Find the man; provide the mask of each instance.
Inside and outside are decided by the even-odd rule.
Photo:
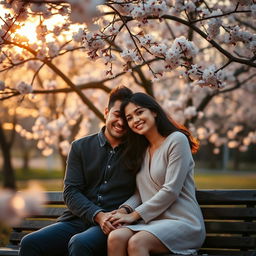
[[[64,181],[64,200],[68,208],[60,218],[58,222],[24,237],[21,242],[20,256],[55,256],[59,255],[80,256],[103,256],[107,254],[107,235],[111,230],[115,229],[108,220],[111,211],[115,209],[133,194],[135,186],[135,176],[121,163],[120,158],[124,148],[123,142],[126,131],[124,127],[123,121],[120,116],[120,106],[123,100],[131,96],[132,91],[125,87],[120,87],[113,90],[110,94],[108,106],[105,110],[105,126],[99,133],[88,136],[73,142],[68,156],[66,173]],[[122,208],[118,211],[126,211],[126,209]]]

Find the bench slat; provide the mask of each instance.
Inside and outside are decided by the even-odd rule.
[[[12,232],[11,232],[9,240],[11,244],[16,245],[18,245],[23,237],[31,232],[25,231],[20,232],[14,231]]]
[[[204,217],[204,219],[216,219],[243,220],[254,218],[255,220],[256,212],[256,208],[237,208],[233,207],[229,208],[219,207],[220,208],[210,207],[201,207],[202,212]]]
[[[203,248],[221,248],[240,249],[254,249],[255,251],[256,245],[256,238],[254,237],[248,237],[222,236],[207,236],[207,237],[202,247]]]
[[[224,250],[200,250],[199,253],[200,255],[203,254],[214,256],[218,255],[219,256],[256,256],[256,252],[254,251],[240,251]]]
[[[60,191],[48,191],[50,192],[46,192],[45,195],[46,195],[48,204],[63,204],[63,193]]]
[[[17,231],[22,230],[29,230],[33,231],[41,228],[52,224],[56,222],[55,220],[27,220],[27,219],[23,221],[18,225],[12,228]]]
[[[255,205],[256,203],[256,190],[252,190],[248,189],[249,190],[202,190],[196,191],[196,196],[199,203],[199,204],[203,204],[207,205],[212,204],[225,204],[229,205],[236,204],[251,204]]]
[[[233,234],[255,234],[256,232],[256,223],[248,222],[205,222],[206,229],[207,233],[214,233]]]
[[[3,256],[17,256],[18,254],[18,249],[8,248],[2,247],[4,248],[0,248],[0,255]]]
[[[68,208],[61,206],[63,207],[56,207],[50,206],[52,207],[47,207],[42,210],[44,211],[40,213],[36,215],[31,216],[34,218],[57,218]]]

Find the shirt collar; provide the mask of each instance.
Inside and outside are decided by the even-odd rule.
[[[98,136],[99,142],[101,147],[105,146],[108,142],[104,134],[104,132],[106,127],[104,126],[98,134]]]
[[[110,145],[104,134],[106,127],[105,125],[103,128],[102,126],[102,128],[98,134],[98,136],[99,142],[101,147],[105,147],[103,146],[108,145],[110,146]],[[121,147],[122,148],[124,144],[125,143],[122,143],[115,148],[116,149],[117,149]]]

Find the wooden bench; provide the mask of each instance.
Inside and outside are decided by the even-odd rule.
[[[256,190],[197,190],[197,198],[202,210],[204,216],[207,233],[207,238],[199,253],[202,255],[213,255],[218,256],[223,255],[238,256],[256,256]],[[5,255],[18,255],[18,246],[21,239],[24,235],[50,224],[54,223],[57,217],[64,211],[65,207],[63,203],[62,192],[47,192],[48,202],[45,206],[45,212],[39,215],[27,218],[19,225],[12,228],[9,241],[10,243],[7,248],[0,248],[0,256]]]

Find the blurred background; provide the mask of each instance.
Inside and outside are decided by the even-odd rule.
[[[250,145],[250,146],[246,152],[242,152],[235,148],[230,148],[225,145],[223,145],[217,155],[213,153],[214,145],[207,143],[202,143],[198,153],[194,155],[195,163],[195,179],[197,188],[201,189],[226,188],[240,188],[245,189],[256,188],[256,172],[255,149],[255,144]],[[56,191],[62,190],[63,186],[63,180],[65,172],[65,162],[57,150],[53,150],[52,154],[48,156],[43,156],[41,151],[37,147],[37,143],[32,140],[27,140],[18,134],[16,134],[13,142],[10,160],[11,167],[14,171],[15,184],[16,184],[18,190],[26,188],[29,181],[35,181],[42,186],[43,190]],[[0,173],[0,180],[3,184],[3,154],[0,150],[0,165],[2,166],[2,170]],[[96,123],[89,133],[97,132],[100,128],[100,124],[95,121]],[[11,131],[5,130],[6,136],[10,135]],[[29,122],[27,119],[26,124],[27,126]]]

